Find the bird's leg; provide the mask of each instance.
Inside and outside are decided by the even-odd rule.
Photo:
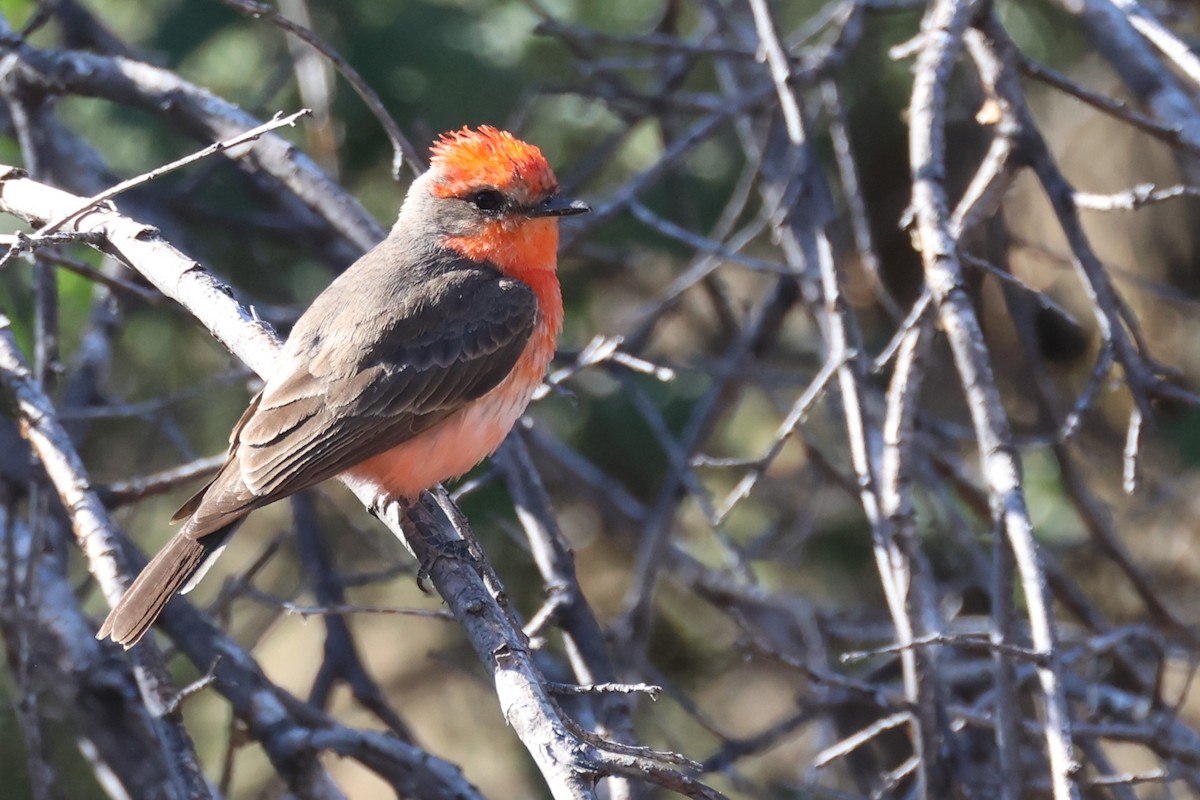
[[[432,570],[440,559],[452,559],[467,562],[478,570],[478,563],[471,551],[471,542],[463,538],[452,538],[446,533],[452,530],[462,535],[447,514],[448,525],[440,524],[435,509],[445,513],[437,504],[437,500],[427,492],[422,492],[417,501],[399,500],[401,524],[409,540],[408,546],[418,560],[417,583],[422,592],[429,593],[428,581]]]
[[[501,605],[507,607],[507,599],[502,584],[484,553],[468,521],[443,486],[439,486],[432,490],[431,494],[453,529],[467,546],[468,552],[474,551],[472,565]]]

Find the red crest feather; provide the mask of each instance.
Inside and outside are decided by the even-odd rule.
[[[490,187],[505,192],[522,192],[532,198],[544,196],[557,188],[557,179],[539,148],[518,139],[508,132],[484,125],[476,129],[465,128],[442,134],[431,148],[431,168],[441,172],[435,191],[441,196],[461,196],[475,189]]]

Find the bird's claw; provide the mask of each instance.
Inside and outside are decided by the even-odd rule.
[[[470,552],[470,543],[464,540],[459,539],[438,543],[431,548],[431,554],[426,557],[419,566],[416,577],[417,586],[422,592],[428,594],[432,591],[428,584],[432,567],[441,559],[469,560]]]

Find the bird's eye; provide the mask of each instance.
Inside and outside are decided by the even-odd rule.
[[[500,192],[493,190],[481,190],[471,195],[468,199],[473,204],[479,209],[486,212],[494,212],[500,210],[504,204],[504,197]]]

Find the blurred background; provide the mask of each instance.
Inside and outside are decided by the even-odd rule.
[[[946,636],[921,674],[938,685],[940,779],[920,765],[905,721],[870,729],[908,706],[895,651],[843,658],[897,641],[879,572],[878,527],[863,510],[842,393],[820,373],[835,349],[819,273],[788,235],[819,229],[832,245],[871,452],[878,454],[895,359],[881,358],[923,290],[922,262],[909,231],[912,53],[893,50],[916,36],[926,4],[899,0],[779,2],[769,6],[807,131],[799,159],[778,155],[787,136],[752,3],[710,1],[456,0],[388,3],[280,0],[277,11],[313,30],[359,72],[422,154],[438,132],[485,123],[513,130],[545,151],[568,193],[586,198],[597,213],[564,226],[561,272],[567,319],[550,383],[521,432],[576,557],[580,585],[606,633],[620,680],[662,685],[658,700],[629,699],[637,742],[700,761],[703,780],[734,798],[938,796],[929,786],[954,786],[955,796],[994,797],[1015,770],[1014,797],[1050,796],[1034,662],[1005,661],[984,646],[1006,612],[1026,617],[1024,592],[1003,572],[971,415],[944,335],[929,327],[913,398],[902,550],[921,590],[918,631]],[[1085,235],[1121,299],[1126,328],[1154,375],[1130,493],[1128,370],[1109,361],[1093,293],[1031,162],[1037,146],[1019,141],[996,198],[961,236],[966,290],[979,319],[1025,472],[1022,481],[1048,581],[1086,796],[1198,797],[1196,662],[1200,420],[1188,394],[1197,377],[1196,150],[1180,120],[1200,120],[1200,89],[1178,64],[1159,63],[1158,83],[1137,82],[1097,3],[1001,2],[988,13],[1013,45],[1020,93],[1049,155],[1075,190]],[[218,455],[258,380],[175,303],[21,259],[0,271],[0,303],[122,529],[147,553],[166,542],[172,511],[203,483],[203,458]],[[412,175],[392,176],[393,150],[377,120],[326,59],[269,23],[216,0],[0,0],[10,32],[2,53],[87,51],[153,64],[263,120],[307,106],[314,115],[281,132],[388,227]],[[550,797],[541,776],[502,716],[490,679],[438,597],[418,589],[413,561],[339,484],[313,491],[310,509],[345,592],[354,651],[394,716],[375,714],[341,684],[318,703],[348,726],[397,730],[454,765],[488,798]],[[117,204],[209,269],[280,332],[361,248],[251,170],[218,156],[127,193]],[[160,108],[81,88],[69,75],[38,82],[3,60],[0,160],[82,195],[182,156],[212,141]],[[292,531],[298,510],[281,502],[255,513],[191,601],[210,611],[283,691],[309,698],[326,658],[327,617],[293,610],[320,604]],[[70,695],[39,682],[37,658],[18,657],[8,633],[9,670],[0,670],[0,795],[30,797],[28,723],[18,711],[29,691],[38,694],[41,758],[52,767],[54,797],[108,797],[88,760]],[[498,469],[485,463],[454,489],[518,613],[532,619],[547,595]],[[183,711],[206,773],[228,798],[288,797],[266,755],[238,726],[224,697],[209,688],[187,698]],[[946,180],[953,208],[996,138],[1003,111],[966,55],[948,82]],[[10,514],[36,519],[47,501],[9,424],[4,493]],[[1020,764],[1003,761],[995,733],[996,669],[1014,675]],[[47,558],[61,558],[81,609],[96,622],[106,609],[77,553],[51,535]],[[388,797],[387,783],[357,761],[328,756],[324,763],[348,798]],[[1152,10],[1187,44],[1200,32],[1191,4],[1159,2]],[[562,639],[552,627],[539,642],[550,679],[572,681]],[[197,477],[138,495],[126,482],[191,463]],[[66,257],[135,284],[136,275],[75,244]],[[74,161],[35,141],[38,132],[87,147]],[[169,662],[180,686],[204,673],[178,655]],[[622,337],[614,355],[592,359],[596,337]],[[792,431],[788,416],[808,388],[816,397]],[[54,346],[46,345],[45,298],[56,308]],[[1164,85],[1189,104],[1164,117]],[[1117,106],[1106,113],[1077,97],[1083,89]],[[1009,632],[1011,644],[1029,647],[1023,622]]]

